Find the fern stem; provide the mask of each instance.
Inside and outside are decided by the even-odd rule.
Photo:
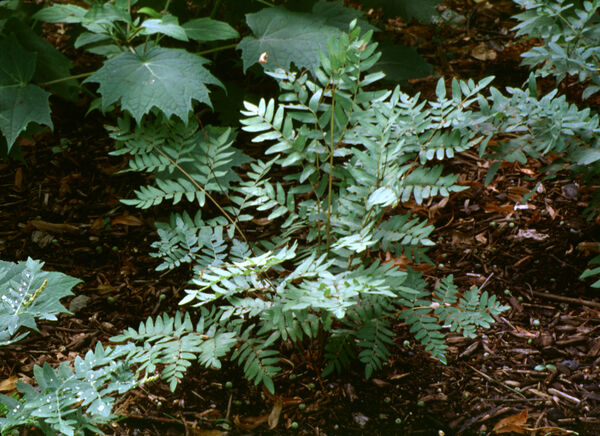
[[[234,227],[236,231],[240,234],[244,241],[250,245],[248,240],[243,232],[236,223],[231,217],[224,209],[203,187],[184,169],[168,155],[163,151],[159,148],[153,145],[153,148],[156,150],[164,157],[175,167],[190,180],[190,181],[196,188],[204,193],[206,197],[210,199],[217,208],[226,218]]]
[[[332,185],[333,177],[333,156],[335,147],[334,144],[334,131],[335,119],[334,115],[335,103],[335,85],[333,85],[332,90],[331,116],[330,123],[330,142],[329,165],[328,192],[328,202],[327,217],[326,236],[327,252],[329,252],[330,243],[331,219],[332,197],[332,193],[333,189]]]

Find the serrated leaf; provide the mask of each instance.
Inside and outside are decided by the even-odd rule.
[[[259,61],[261,54],[265,52],[269,55],[267,66],[279,66],[288,70],[292,62],[299,68],[306,68],[312,71],[319,63],[319,50],[327,53],[327,41],[333,37],[339,37],[341,33],[339,29],[326,23],[326,18],[312,14],[293,12],[280,7],[266,8],[256,13],[246,15],[246,22],[255,35],[244,37],[237,47],[242,53],[243,67],[245,71],[251,66]]]
[[[70,76],[70,70],[72,63],[60,52],[45,40],[38,35],[28,26],[15,19],[9,19],[5,24],[4,32],[8,34],[13,33],[20,45],[25,49],[36,54],[37,58],[36,68],[32,80],[37,83],[42,83],[64,78]],[[74,80],[67,80],[48,85],[48,89],[66,99],[73,100],[77,98],[79,87],[78,82]]]
[[[186,33],[188,38],[200,42],[234,39],[239,37],[239,33],[227,23],[209,18],[203,17],[186,22],[182,26]]]
[[[27,85],[33,76],[36,64],[36,57],[35,53],[25,50],[17,41],[14,37],[0,41],[0,89],[4,89],[8,87]]]
[[[133,53],[127,52],[106,61],[102,68],[89,77],[86,81],[100,83],[99,91],[103,98],[102,103],[103,111],[112,104],[120,101],[122,108],[130,112],[137,122],[155,106],[169,118],[173,114],[187,122],[189,113],[192,109],[192,99],[211,105],[207,84],[223,85],[203,66],[207,60],[183,50],[159,47],[153,47],[147,50],[139,48]]]
[[[343,7],[343,1],[325,1],[321,0],[314,5],[312,9],[312,14],[325,18],[328,25],[336,27],[345,33],[348,31],[349,25],[352,20],[357,19],[357,24],[363,34],[368,31],[378,31],[379,29],[371,25],[367,20],[363,18],[364,13],[356,9]]]
[[[28,83],[34,73],[36,65],[36,54],[24,49],[15,39],[11,38],[0,42],[0,131],[6,139],[9,152],[20,133],[25,130],[30,122],[35,122],[46,125],[52,128],[52,122],[50,116],[49,93],[34,85]]]

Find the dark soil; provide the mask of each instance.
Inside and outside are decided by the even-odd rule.
[[[282,350],[288,365],[276,379],[277,399],[247,382],[234,364],[219,371],[194,366],[174,394],[165,383],[153,382],[122,397],[117,412],[128,417],[104,431],[115,435],[324,434],[415,435],[492,434],[492,428],[502,419],[527,411],[527,427],[542,434],[561,434],[568,429],[583,435],[600,435],[600,299],[598,293],[578,278],[593,254],[586,243],[600,240],[600,225],[581,217],[591,192],[565,175],[543,182],[524,208],[515,207],[536,185],[542,163],[531,160],[527,166],[505,164],[488,187],[483,184],[488,164],[471,151],[456,157],[450,167],[470,189],[452,197],[447,203],[438,199],[424,206],[408,205],[412,212],[429,218],[435,226],[436,245],[429,253],[436,266],[415,265],[431,283],[451,273],[461,290],[476,286],[493,294],[511,308],[473,340],[450,334],[447,366],[427,355],[400,322],[395,327],[397,335],[393,356],[384,369],[367,381],[359,364],[340,377],[320,378],[321,362],[315,350]],[[28,256],[45,261],[46,267],[84,280],[74,291],[92,298],[87,306],[72,316],[64,316],[54,323],[40,323],[42,331],[0,351],[0,381],[14,375],[29,380],[34,365],[66,361],[151,316],[176,311],[191,271],[183,269],[166,273],[155,272],[157,261],[149,255],[156,234],[152,222],[171,213],[167,206],[144,213],[122,205],[118,199],[130,198],[141,178],[117,173],[127,166],[124,158],[107,155],[113,146],[102,125],[113,122],[94,114],[84,118],[88,101],[73,104],[54,100],[55,130],[21,142],[25,161],[0,163],[0,259],[11,261],[25,260]],[[416,47],[436,68],[436,76],[413,80],[410,89],[430,97],[439,75],[476,79],[495,73],[497,87],[520,86],[529,73],[519,66],[519,55],[531,45],[512,39],[510,15],[516,13],[510,1],[453,5],[469,19],[457,25],[407,25],[396,19],[384,24],[397,40]],[[277,428],[269,431],[265,420],[277,400],[284,404]],[[482,61],[472,57],[473,49],[482,43],[497,55],[494,60]]]

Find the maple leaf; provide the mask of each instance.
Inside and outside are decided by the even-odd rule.
[[[207,104],[212,107],[209,96],[208,84],[224,86],[203,66],[208,60],[181,49],[154,47],[147,49],[139,47],[133,52],[126,52],[106,61],[102,67],[85,81],[100,83],[99,92],[102,96],[102,106],[104,110],[114,103],[120,101],[122,108],[128,111],[138,121],[154,107],[158,108],[168,117],[174,115],[187,122],[189,113],[192,109],[192,100]]]
[[[244,70],[258,62],[262,54],[267,52],[270,66],[281,67],[288,69],[292,62],[300,69],[306,68],[312,71],[319,63],[319,50],[327,52],[327,43],[332,37],[336,38],[348,31],[348,26],[353,19],[357,19],[362,32],[378,30],[362,17],[363,13],[354,9],[344,7],[342,1],[329,2],[319,1],[313,7],[311,13],[303,13],[290,11],[282,7],[267,8],[255,13],[246,15],[246,22],[255,35],[244,37],[236,48],[242,50]]]
[[[21,132],[26,129],[30,122],[35,122],[52,127],[48,98],[50,94],[37,86],[29,83],[34,74],[36,65],[36,54],[26,50],[13,37],[0,42],[0,132],[5,136],[9,153],[12,146]]]
[[[292,61],[298,69],[306,68],[312,70],[319,64],[319,50],[327,53],[327,42],[330,38],[339,36],[341,32],[338,28],[327,24],[324,18],[312,14],[289,11],[281,7],[265,8],[254,14],[247,14],[247,23],[253,32],[255,36],[245,36],[236,48],[242,50],[242,56],[244,73],[252,65],[258,61],[262,53],[268,53],[270,65],[288,69]]]

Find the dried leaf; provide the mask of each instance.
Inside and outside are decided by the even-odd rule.
[[[256,417],[242,417],[235,415],[234,420],[235,425],[246,431],[250,431],[255,429],[264,423],[268,421],[269,415],[264,415]]]
[[[484,211],[488,213],[498,212],[504,214],[508,215],[513,213],[514,211],[514,206],[511,204],[498,205],[494,203],[487,203],[483,205],[483,207]]]
[[[282,410],[283,404],[282,400],[279,398],[277,398],[270,413],[268,417],[268,425],[271,430],[277,427],[280,416]]]
[[[406,269],[411,263],[411,262],[407,257],[403,255],[399,257],[395,257],[388,251],[385,255],[385,262],[391,262],[394,267],[397,267],[402,270],[406,270]]]
[[[21,191],[23,187],[23,171],[22,167],[18,167],[15,173],[14,180],[14,189],[18,191]]]
[[[528,417],[528,411],[529,410],[525,409],[515,415],[509,416],[499,421],[494,427],[492,431],[496,434],[507,433],[513,432],[520,434],[526,434],[530,433],[528,429],[524,428]]]
[[[593,241],[582,241],[576,247],[578,251],[582,251],[586,253],[592,252],[593,253],[600,253],[600,243]]]
[[[141,219],[131,215],[121,215],[119,216],[114,218],[111,222],[112,225],[139,226],[143,226],[143,222]]]
[[[472,57],[478,60],[484,61],[491,60],[496,60],[497,54],[495,50],[489,48],[484,41],[473,48],[470,53]]]
[[[16,387],[16,383],[18,379],[19,378],[15,376],[11,376],[6,379],[0,381],[0,392],[10,392],[15,391]]]
[[[80,229],[77,227],[69,224],[61,223],[63,224],[52,223],[41,220],[32,220],[28,223],[37,229],[43,231],[57,233],[77,233]]]
[[[192,436],[222,436],[226,434],[225,432],[219,430],[209,429],[191,428],[188,433]]]
[[[371,381],[377,386],[381,388],[384,387],[389,386],[389,383],[383,380],[375,378],[372,378]]]

